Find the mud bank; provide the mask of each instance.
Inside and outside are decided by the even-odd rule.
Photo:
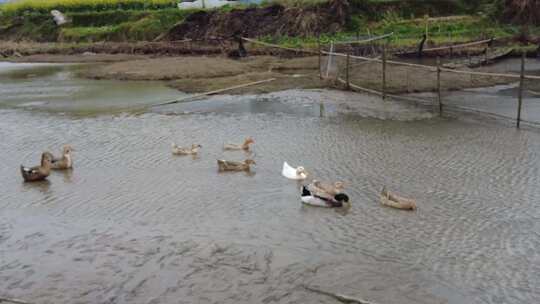
[[[332,33],[343,29],[349,17],[349,4],[345,1],[335,0],[316,5],[304,7],[293,7],[287,8],[281,5],[275,5],[259,8],[235,9],[229,12],[211,11],[202,11],[191,14],[181,23],[172,28],[166,36],[166,40],[178,40],[187,38],[198,39],[206,39],[214,37],[230,37],[234,35],[242,35],[250,37],[255,37],[268,35],[279,36],[289,36],[300,37],[313,36],[320,33]]]
[[[222,57],[173,57],[138,60],[95,66],[80,73],[83,77],[95,79],[144,80],[158,80],[169,81],[168,85],[186,93],[194,93],[215,90],[250,82],[272,78],[277,80],[258,86],[244,88],[229,92],[233,94],[254,93],[264,93],[295,88],[321,88],[325,86],[324,82],[319,79],[317,65],[319,60],[315,57],[288,59],[266,56],[257,56],[239,60],[233,60]]]
[[[233,93],[263,93],[294,88],[303,88],[342,87],[334,81],[335,75],[331,75],[329,80],[321,81],[319,77],[318,62],[318,57],[308,57],[288,59],[269,56],[254,56],[239,60],[233,60],[218,56],[206,57],[175,57],[157,58],[129,61],[95,66],[81,73],[83,77],[95,79],[144,80],[160,80],[169,81],[169,86],[176,88],[184,92],[192,93],[209,91],[233,86],[244,83],[276,77],[277,81],[260,86],[250,87],[243,90],[239,90]],[[387,70],[387,91],[396,94],[401,93],[434,91],[437,87],[436,73],[408,66],[388,65]],[[458,74],[444,73],[441,79],[441,85],[444,90],[455,90],[489,86],[508,83],[508,79],[494,77],[466,76]],[[356,63],[350,71],[350,83],[380,91],[382,74],[380,63]],[[336,64],[340,69],[339,76],[344,78],[345,73],[343,69],[345,63],[343,58],[339,58]],[[481,71],[490,71],[490,67],[483,67]]]

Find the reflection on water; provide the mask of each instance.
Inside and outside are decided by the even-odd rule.
[[[175,90],[167,88],[164,84],[156,82],[98,80],[79,79],[73,76],[77,69],[82,67],[76,65],[42,64],[25,64],[0,62],[0,106],[19,107],[27,109],[41,109],[58,112],[95,113],[109,111],[121,108],[134,107],[156,103],[160,101],[178,98],[184,95]]]
[[[273,104],[260,107],[252,96],[242,102],[229,97],[214,97],[200,104],[178,104],[141,115],[103,116],[80,118],[14,109],[0,109],[0,151],[4,157],[0,165],[0,289],[4,295],[41,303],[337,303],[333,299],[305,290],[305,285],[380,303],[537,303],[540,298],[540,188],[540,133],[441,119],[405,121],[385,121],[340,113],[340,106],[324,104],[336,109],[333,115],[319,117],[319,101],[310,107],[310,116],[303,110],[316,93],[326,97],[325,92],[308,92],[303,98],[297,91],[269,95],[292,111],[274,111]],[[281,177],[282,161],[304,166],[318,179],[345,181],[353,207],[341,211],[301,206],[298,183]],[[23,184],[18,169],[20,163],[36,162],[42,150],[56,151],[67,142],[77,149],[73,171],[52,173],[46,184]],[[253,156],[257,163],[252,176],[242,173],[218,174],[216,161],[219,157],[239,161],[247,156],[242,152],[222,152],[224,142],[240,142],[248,135],[255,137]],[[377,201],[381,185],[418,200],[417,212],[406,212],[383,207]],[[198,158],[171,156],[170,142],[203,145]],[[217,102],[234,104],[225,110]],[[183,115],[162,115],[161,111]]]

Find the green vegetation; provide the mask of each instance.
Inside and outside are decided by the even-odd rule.
[[[32,12],[49,13],[51,10],[56,9],[65,12],[101,11],[118,9],[121,10],[151,10],[176,7],[177,1],[171,0],[20,0],[4,4],[1,8],[3,14],[8,15],[20,15],[26,12]]]
[[[442,44],[466,42],[481,39],[510,37],[519,33],[519,27],[505,24],[500,24],[487,17],[471,16],[456,16],[444,18],[434,18],[404,19],[388,12],[384,18],[376,22],[371,22],[361,19],[353,24],[347,26],[347,31],[334,34],[321,34],[320,39],[321,44],[327,44],[331,42],[347,41],[365,38],[370,35],[377,36],[389,33],[395,33],[388,40],[391,47],[413,47],[417,46],[423,34],[427,33],[429,42],[437,45]],[[298,37],[268,37],[262,37],[263,41],[294,48],[313,47],[317,46],[317,37],[302,38]]]
[[[0,39],[39,41],[85,42],[108,41],[146,41],[154,39],[185,19],[193,10],[180,10],[176,8],[177,0],[21,0],[0,5]],[[335,34],[321,34],[321,42],[353,40],[357,37],[376,36],[392,32],[395,34],[388,40],[394,47],[409,47],[416,46],[423,34],[428,33],[428,43],[434,44],[455,43],[493,37],[500,38],[516,35],[520,31],[519,27],[498,22],[493,16],[497,16],[504,8],[504,3],[512,0],[349,0],[350,15],[343,31]],[[317,46],[317,37],[280,37],[273,36],[260,38],[265,41],[295,48]],[[313,5],[329,0],[268,0],[261,5],[279,4],[299,7]],[[60,27],[56,26],[50,14],[51,9],[57,9],[65,13],[71,22]],[[230,11],[234,7],[227,6],[217,9],[223,11]],[[539,32],[538,28],[530,27],[530,33]],[[432,17],[459,15],[446,18],[432,18]],[[247,8],[247,5],[234,8]]]

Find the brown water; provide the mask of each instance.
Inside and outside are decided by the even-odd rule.
[[[293,91],[262,96],[224,97],[156,109],[143,115],[62,116],[48,111],[28,111],[9,104],[0,109],[0,186],[0,295],[20,298],[33,303],[337,303],[334,299],[304,289],[309,286],[383,303],[537,303],[540,299],[540,192],[539,188],[540,134],[496,125],[443,119],[411,120],[430,116],[418,109],[408,107],[404,117],[395,113],[405,106],[388,104],[376,109],[371,99],[339,93]],[[297,183],[280,177],[282,161],[304,166],[319,179],[345,181],[352,208],[340,211],[300,206]],[[18,172],[19,163],[34,164],[43,149],[56,150],[66,142],[77,148],[74,171],[52,173],[47,183],[23,184]],[[253,158],[258,162],[253,173],[218,174],[215,158],[243,159],[244,152],[222,152],[222,142],[237,142],[247,135],[255,137]],[[417,212],[407,212],[381,207],[376,196],[382,185],[418,200]],[[204,147],[198,158],[172,156],[169,151],[171,140],[181,144],[199,143]],[[363,116],[402,118],[407,121],[381,120]]]

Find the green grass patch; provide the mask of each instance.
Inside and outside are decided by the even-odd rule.
[[[62,28],[60,32],[60,40],[68,42],[92,42],[108,40],[118,32],[118,26],[103,26],[99,27],[80,27]]]
[[[62,28],[60,37],[61,41],[78,42],[115,41],[149,41],[154,39],[168,30],[177,23],[185,19],[192,11],[173,9],[165,9],[167,10],[143,11],[124,11],[115,16],[112,11],[100,12],[68,14],[68,16],[73,18],[73,23],[69,26]]]
[[[26,12],[33,12],[48,13],[54,9],[64,12],[100,11],[111,10],[152,10],[177,7],[177,0],[17,0],[0,6],[0,11],[6,15],[20,15]]]

